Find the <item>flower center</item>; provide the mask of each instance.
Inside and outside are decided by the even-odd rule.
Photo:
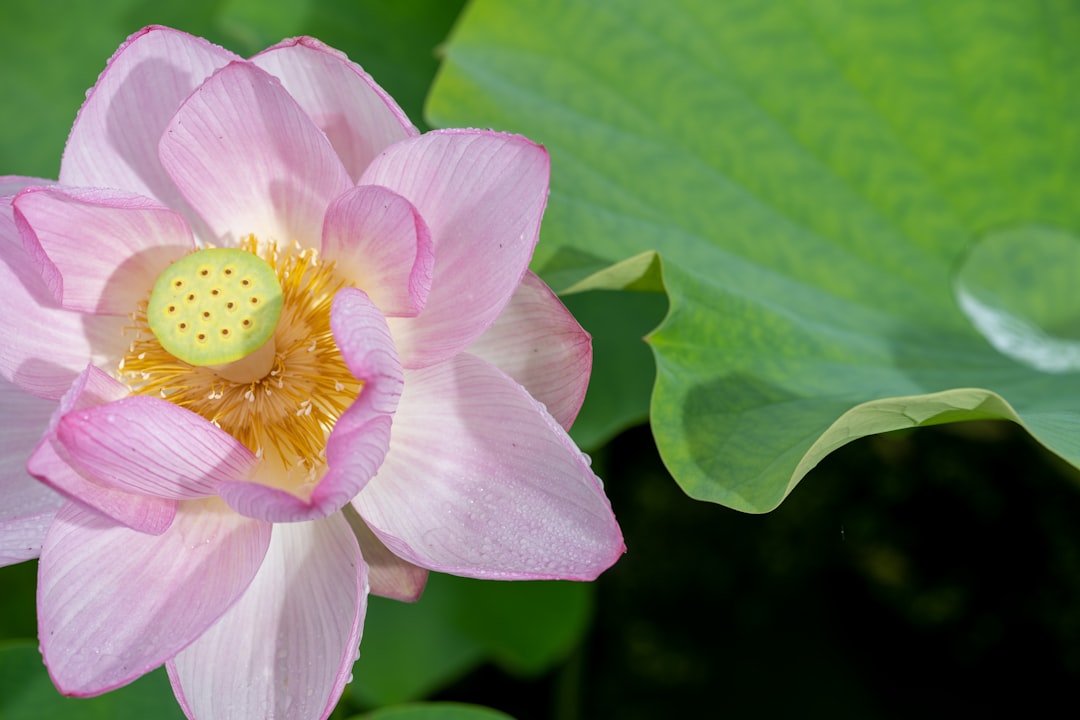
[[[351,375],[334,341],[330,325],[330,309],[335,292],[346,284],[336,274],[332,263],[322,263],[316,251],[295,246],[282,252],[275,244],[261,246],[254,236],[248,236],[239,249],[211,249],[198,251],[172,264],[158,279],[148,301],[139,305],[126,332],[134,337],[118,367],[119,376],[135,393],[156,395],[195,412],[236,437],[250,449],[284,470],[267,476],[270,483],[293,492],[312,487],[325,466],[325,442],[338,418],[360,393],[363,384]]]
[[[283,300],[282,291],[274,269],[258,256],[244,250],[212,248],[195,252],[170,265],[158,278],[150,295],[146,315],[150,328],[164,349],[176,357],[194,366],[214,366],[234,362],[250,355],[270,340],[280,318]]]

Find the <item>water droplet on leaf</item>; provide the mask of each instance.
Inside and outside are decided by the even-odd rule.
[[[1080,295],[1075,286],[1080,267],[1080,238],[1063,231],[1041,227],[1024,227],[995,232],[974,245],[958,268],[954,283],[955,296],[961,309],[975,327],[997,351],[1016,361],[1047,373],[1080,372]]]

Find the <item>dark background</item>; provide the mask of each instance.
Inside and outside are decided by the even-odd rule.
[[[621,434],[604,453],[606,486],[626,536],[628,555],[598,580],[595,623],[582,648],[555,673],[531,681],[511,677],[487,666],[440,694],[440,698],[486,703],[524,720],[544,718],[772,717],[873,718],[954,717],[1071,706],[1080,670],[1080,504],[1076,473],[1009,423],[972,423],[864,438],[831,455],[801,483],[777,511],[756,517],[687,499],[665,472],[645,427]]]

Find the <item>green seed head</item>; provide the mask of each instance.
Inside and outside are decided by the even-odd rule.
[[[256,351],[271,338],[280,317],[283,302],[282,291],[273,268],[254,254],[239,249],[206,249],[191,254],[172,264],[157,278],[147,306],[147,321],[162,347],[177,358],[195,366],[221,365],[239,360]]]

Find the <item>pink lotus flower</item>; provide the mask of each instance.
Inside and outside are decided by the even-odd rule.
[[[589,338],[545,285],[527,270],[546,200],[550,160],[543,148],[521,137],[470,129],[419,134],[389,97],[343,55],[308,37],[285,41],[248,60],[175,30],[151,26],[131,37],[114,55],[81,109],[67,143],[57,184],[20,177],[0,180],[0,277],[4,430],[0,451],[5,503],[0,520],[0,560],[13,563],[40,554],[38,613],[43,657],[59,690],[83,697],[118,687],[165,663],[179,702],[190,717],[327,717],[341,693],[356,656],[368,591],[403,599],[418,598],[429,569],[484,579],[594,578],[621,555],[623,541],[599,481],[566,433],[583,399],[591,361]]]

